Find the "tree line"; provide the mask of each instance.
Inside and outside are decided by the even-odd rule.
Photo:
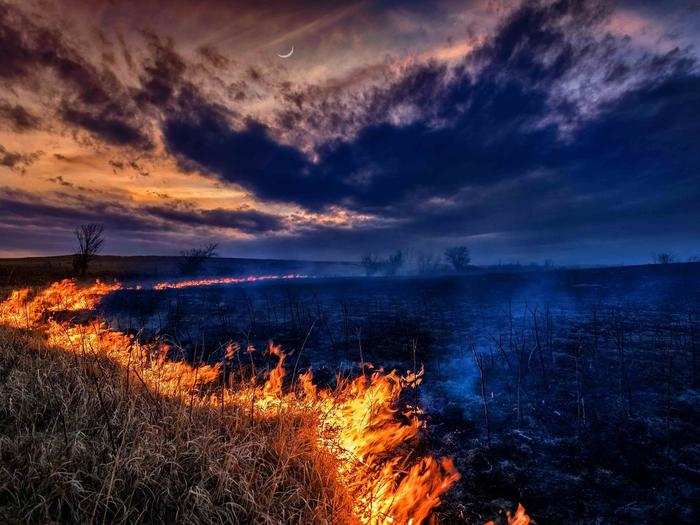
[[[465,273],[469,270],[471,262],[471,255],[469,247],[462,245],[448,247],[441,255],[429,254],[422,252],[406,252],[398,250],[384,258],[372,252],[361,255],[360,264],[368,277],[377,275],[394,276],[402,272],[426,275],[442,273]]]

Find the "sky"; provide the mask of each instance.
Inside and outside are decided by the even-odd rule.
[[[105,224],[105,253],[127,255],[176,254],[188,248],[218,241],[220,256],[353,261],[368,252],[440,253],[450,245],[469,245],[475,264],[553,260],[556,264],[607,264],[648,262],[653,252],[671,252],[681,260],[700,255],[700,6],[696,1],[478,0],[447,1],[95,0],[0,1],[0,257],[71,254],[76,225],[93,222]]]

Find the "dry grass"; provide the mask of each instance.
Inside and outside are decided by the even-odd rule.
[[[334,459],[314,445],[314,436],[307,434],[314,424],[286,415],[264,421],[254,420],[242,409],[219,410],[192,407],[174,399],[159,398],[109,360],[82,357],[46,347],[40,334],[0,327],[0,522],[95,522],[341,523],[349,521],[349,505],[335,478]]]

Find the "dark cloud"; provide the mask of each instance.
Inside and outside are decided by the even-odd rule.
[[[616,184],[627,182],[646,185],[653,181],[654,185],[648,189],[664,189],[684,181],[689,183],[697,180],[700,163],[700,152],[696,139],[700,134],[700,76],[692,70],[680,71],[674,76],[647,83],[627,93],[615,101],[605,104],[598,117],[589,121],[578,131],[572,144],[563,151],[562,157],[572,165],[579,174],[578,179],[585,183],[591,179]]]
[[[22,132],[37,128],[40,123],[40,119],[20,104],[11,104],[5,101],[0,100],[0,121],[4,121],[5,123],[9,124],[9,128],[16,132]]]
[[[525,3],[501,25],[495,36],[475,53],[474,59],[486,62],[486,68],[493,74],[503,74],[530,83],[552,82],[567,74],[573,67],[579,65],[584,57],[592,53],[596,44],[590,29],[598,26],[611,11],[609,5],[602,2],[585,0],[560,0],[549,3],[541,2],[531,2]]]
[[[674,226],[690,234],[690,227],[682,219],[697,220],[700,152],[695,143],[700,133],[700,82],[695,61],[679,49],[661,55],[630,51],[627,40],[606,35],[600,28],[611,11],[601,2],[564,0],[524,4],[503,21],[494,35],[457,69],[431,63],[408,68],[404,76],[354,99],[363,101],[365,112],[330,112],[320,125],[330,128],[360,126],[351,137],[316,144],[315,159],[276,138],[276,131],[252,120],[239,126],[205,102],[166,119],[163,130],[166,144],[185,166],[195,166],[223,180],[239,184],[264,199],[291,202],[315,211],[337,204],[393,221],[407,237],[417,231],[429,236],[448,230],[464,236],[503,231],[515,240],[514,230],[567,237],[589,230],[585,223],[636,236],[650,230],[651,210],[661,220],[665,206],[673,210]],[[285,112],[277,119],[282,129],[292,129],[306,118],[317,118],[321,114],[308,107],[325,104],[302,92],[288,92]],[[530,179],[536,173],[554,174],[537,183]],[[587,96],[600,89],[599,103],[593,105]],[[482,194],[485,202],[474,204],[469,196]],[[451,201],[428,209],[422,203]]]
[[[213,228],[257,236],[283,232],[287,224],[282,217],[245,207],[237,209],[217,209],[205,210],[197,208],[193,203],[168,199],[167,205],[157,205],[140,207],[105,196],[85,195],[89,190],[57,176],[50,180],[62,188],[54,193],[52,199],[40,198],[28,192],[0,186],[0,229],[22,227],[34,233],[44,230],[58,230],[71,233],[77,224],[93,222],[103,223],[106,229],[120,236],[129,235],[177,235],[185,237],[204,228],[209,229]]]
[[[168,222],[197,227],[201,226],[234,230],[246,234],[263,234],[280,231],[284,228],[284,224],[280,217],[270,214],[251,209],[244,208],[236,210],[217,209],[203,210],[158,206],[153,206],[145,209],[146,212],[153,216]]]
[[[137,113],[135,106],[114,73],[106,69],[99,69],[83,57],[80,52],[66,41],[59,30],[39,25],[18,9],[5,3],[0,3],[0,81],[10,85],[25,85],[32,91],[45,80],[40,75],[50,73],[58,80],[64,94],[59,113],[66,123],[86,130],[109,143],[150,148],[152,143],[144,131],[145,123]]]
[[[25,172],[27,167],[36,161],[42,154],[42,152],[34,152],[26,154],[7,150],[4,146],[0,144],[0,165],[13,170],[23,173]]]
[[[0,208],[4,211],[0,217],[0,223],[28,226],[42,228],[60,228],[72,230],[77,224],[91,222],[103,222],[111,229],[125,231],[141,231],[153,228],[153,223],[146,220],[128,207],[117,202],[100,202],[65,194],[60,205],[23,191],[6,188],[0,188]]]
[[[217,49],[214,47],[209,45],[205,45],[199,47],[197,51],[200,56],[210,65],[218,69],[223,69],[230,65],[230,60]]]
[[[155,35],[147,33],[146,35],[152,55],[149,61],[145,64],[143,73],[141,77],[141,88],[137,92],[135,98],[140,105],[149,104],[159,107],[163,107],[170,103],[183,79],[183,75],[186,69],[185,61],[174,51],[174,45],[172,41],[163,41]]]
[[[535,167],[544,160],[557,140],[557,129],[553,126],[535,126],[548,113],[548,92],[533,82],[563,74],[563,70],[573,66],[566,58],[569,46],[564,44],[565,27],[559,27],[562,18],[578,10],[548,7],[535,11],[527,6],[505,22],[495,39],[477,53],[477,60],[483,65],[480,74],[473,76],[461,68],[455,72],[434,64],[412,68],[408,75],[371,96],[367,113],[376,119],[363,127],[352,140],[327,142],[318,148],[319,161],[313,163],[295,148],[278,143],[260,123],[250,122],[241,129],[233,129],[226,119],[205,104],[188,114],[173,116],[165,122],[164,135],[170,150],[229,181],[238,183],[264,198],[295,202],[311,209],[339,203],[362,209],[386,206],[400,201],[413,192],[446,193],[468,184],[497,180]],[[419,118],[413,122],[396,124],[386,121],[388,110],[375,112],[375,108],[398,108],[402,103],[421,108]],[[535,66],[546,42],[549,46],[551,64]],[[538,70],[527,77],[520,72]],[[295,104],[301,109],[304,102],[298,99]],[[586,12],[584,21],[594,17]],[[528,34],[517,40],[519,32]]]
[[[117,113],[107,108],[97,112],[85,111],[78,109],[73,105],[66,104],[60,109],[60,114],[65,122],[86,130],[100,137],[106,142],[117,145],[126,146],[140,146],[150,150],[152,145],[149,138],[142,133],[142,131],[120,117]]]
[[[75,184],[71,182],[64,179],[63,176],[59,175],[58,176],[51,178],[47,179],[50,181],[62,186],[66,187],[71,188],[75,187]]]
[[[307,202],[326,201],[330,192],[338,196],[338,191],[332,187],[325,187],[317,177],[305,177],[310,167],[306,157],[295,148],[277,143],[262,124],[251,121],[242,131],[233,131],[228,123],[221,114],[204,107],[193,117],[169,119],[164,128],[164,136],[171,150],[179,155],[185,167],[194,165],[216,174],[229,181],[238,183],[254,191],[261,198],[277,200],[297,200],[301,194]],[[337,185],[334,181],[328,181],[330,186]]]

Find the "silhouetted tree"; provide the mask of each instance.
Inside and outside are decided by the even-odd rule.
[[[404,264],[404,253],[400,250],[398,250],[388,258],[384,264],[384,273],[388,276],[392,276],[396,275]]]
[[[370,276],[374,275],[379,272],[382,265],[378,258],[376,254],[369,253],[362,256],[360,262],[365,271],[366,275]]]
[[[81,277],[85,277],[90,263],[101,250],[104,240],[103,235],[104,225],[95,223],[80,225],[75,231],[75,235],[78,243],[78,251],[73,258],[73,263],[74,271]]]
[[[653,254],[652,257],[654,262],[658,264],[669,264],[675,261],[675,257],[673,254],[666,252],[661,252],[663,253]]]
[[[466,246],[453,246],[445,250],[444,255],[456,272],[461,272],[466,271],[471,260],[470,251]]]
[[[419,252],[416,258],[417,272],[422,275],[428,275],[435,274],[441,271],[442,265],[441,257],[436,255]]]
[[[191,275],[199,273],[207,260],[218,255],[216,251],[218,247],[218,243],[210,243],[208,245],[183,251],[181,253],[182,258],[179,262],[179,266],[180,272],[184,275]]]

